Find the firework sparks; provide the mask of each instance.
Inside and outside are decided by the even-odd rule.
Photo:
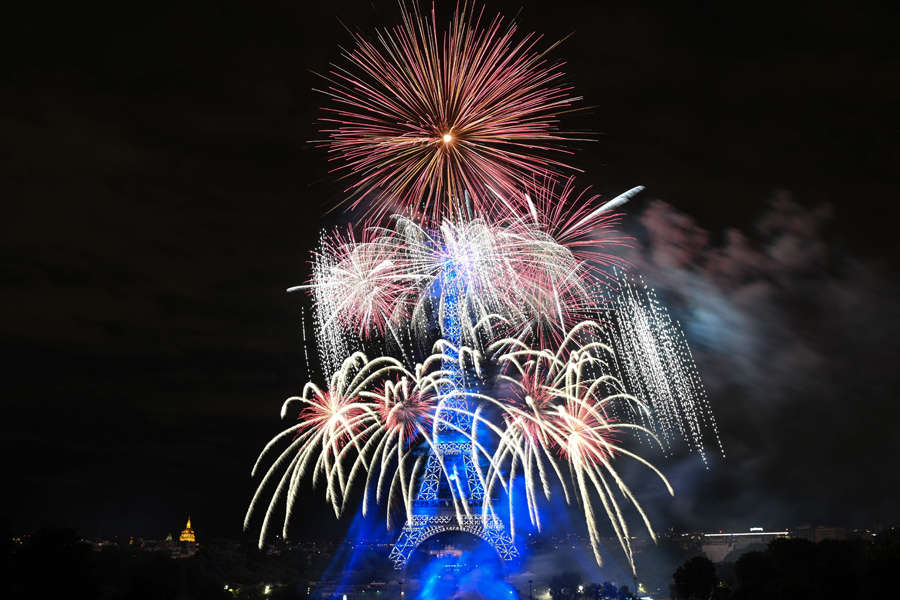
[[[263,459],[276,444],[293,436],[293,440],[266,471],[248,508],[244,524],[246,528],[264,490],[279,472],[283,473],[266,511],[260,535],[260,547],[264,542],[272,513],[279,500],[287,494],[287,510],[283,526],[286,533],[300,481],[311,465],[314,484],[323,478],[326,485],[326,500],[330,501],[336,515],[340,515],[342,496],[352,483],[345,466],[347,449],[352,447],[358,451],[372,428],[366,421],[372,409],[361,399],[361,393],[380,379],[397,372],[405,373],[403,365],[393,358],[381,357],[371,360],[359,352],[348,357],[330,379],[328,387],[324,390],[311,382],[305,385],[301,396],[290,397],[284,402],[281,412],[283,419],[291,403],[301,403],[299,423],[283,431],[268,443],[258,458],[252,472],[255,475]]]
[[[368,473],[365,484],[362,511],[367,514],[369,491],[375,473],[376,502],[386,501],[387,527],[391,527],[391,508],[398,493],[408,518],[414,496],[416,474],[421,466],[421,461],[410,458],[417,445],[433,446],[439,425],[442,420],[442,402],[447,392],[455,389],[452,373],[442,368],[433,368],[439,365],[444,355],[439,350],[440,341],[436,346],[438,352],[416,367],[415,373],[407,373],[397,382],[387,380],[378,389],[361,393],[370,403],[369,421],[373,428],[372,434],[353,466],[353,472],[363,469]],[[383,495],[382,491],[388,481],[388,493]]]
[[[360,352],[352,354],[331,377],[326,390],[311,382],[306,384],[302,395],[288,398],[283,404],[281,415],[285,417],[291,405],[300,403],[298,423],[282,431],[265,446],[251,472],[255,476],[264,459],[278,444],[290,440],[288,445],[269,466],[259,484],[246,514],[244,525],[246,529],[265,490],[277,480],[276,488],[265,512],[259,540],[260,548],[265,541],[273,511],[282,498],[287,498],[283,532],[286,537],[299,487],[304,475],[311,472],[313,484],[324,482],[326,500],[330,502],[336,516],[340,516],[356,482],[364,478],[363,513],[367,511],[370,486],[374,483],[376,500],[387,505],[387,524],[391,526],[391,506],[401,505],[410,514],[416,476],[422,462],[411,455],[419,445],[433,446],[441,423],[445,423],[468,440],[483,459],[491,461],[492,455],[467,432],[452,425],[447,416],[447,400],[462,395],[449,372],[439,366],[450,356],[442,350],[448,343],[440,339],[435,345],[435,353],[410,371],[394,358],[382,356],[371,360]],[[477,359],[477,352],[465,347],[452,350],[460,363]],[[463,506],[454,498],[458,511],[469,509]],[[478,415],[465,411],[468,416],[477,419]],[[449,483],[452,474],[443,473]]]
[[[265,470],[245,516],[245,530],[266,490],[275,487],[263,518],[259,541],[262,548],[275,507],[284,499],[286,508],[282,533],[286,537],[301,479],[308,473],[338,517],[345,510],[355,486],[361,486],[363,515],[373,500],[386,508],[388,528],[392,512],[402,507],[408,525],[424,518],[413,514],[414,500],[437,501],[438,488],[448,487],[457,522],[495,523],[494,492],[508,495],[510,534],[515,535],[514,497],[523,482],[529,519],[540,529],[540,495],[549,500],[558,483],[567,502],[581,506],[596,562],[600,563],[598,517],[605,514],[634,572],[631,537],[623,509],[634,508],[655,540],[649,519],[615,468],[615,461],[626,457],[647,466],[673,492],[663,473],[621,441],[633,435],[663,445],[680,432],[704,458],[701,429],[716,424],[683,334],[650,290],[642,292],[615,271],[621,262],[607,250],[627,241],[613,233],[619,217],[613,212],[644,188],[638,186],[604,203],[563,176],[562,143],[579,135],[560,131],[558,117],[580,101],[562,81],[561,65],[548,60],[536,34],[518,36],[516,27],[464,4],[454,12],[448,30],[439,32],[435,12],[423,18],[416,5],[401,4],[402,24],[370,39],[354,34],[355,45],[325,76],[330,104],[319,122],[336,171],[348,180],[349,201],[356,207],[368,198],[369,223],[357,237],[351,232],[322,235],[309,283],[289,289],[309,291],[314,302],[314,330],[322,371],[333,374],[324,388],[308,382],[300,396],[286,400],[281,415],[299,403],[299,421],[268,442],[253,468],[254,477],[277,446],[287,444]],[[484,372],[495,372],[511,393],[483,394]],[[442,337],[428,349],[429,336],[437,329]],[[362,349],[386,353],[370,360]],[[466,470],[468,494],[463,489],[460,470]],[[471,514],[480,500],[481,516]]]
[[[320,324],[321,329],[345,328],[355,332],[361,337],[367,337],[375,332],[382,334],[405,314],[404,302],[408,301],[408,276],[403,264],[403,255],[381,238],[374,238],[372,229],[368,228],[363,231],[364,238],[357,242],[351,229],[345,237],[340,232],[324,237],[314,260],[314,284],[288,288],[289,292],[304,289],[313,290],[325,321]]]
[[[343,64],[333,65],[326,78],[329,84],[323,91],[332,101],[321,120],[327,139],[321,142],[339,164],[334,170],[354,180],[348,188],[355,206],[367,197],[376,200],[367,210],[380,216],[389,211],[388,202],[408,213],[439,220],[466,191],[475,207],[485,209],[496,204],[493,190],[513,198],[529,179],[547,177],[567,167],[552,154],[568,154],[559,143],[578,137],[559,130],[558,117],[579,101],[562,81],[561,64],[548,61],[546,55],[556,44],[539,51],[540,36],[532,33],[519,37],[515,24],[506,24],[500,15],[490,20],[470,6],[456,9],[448,29],[440,33],[434,9],[426,19],[414,4],[403,8],[402,24],[379,34],[374,42],[354,33],[355,48],[343,52]]]
[[[337,329],[350,330],[365,338],[388,331],[400,346],[399,323],[410,320],[420,325],[428,323],[428,309],[433,307],[437,289],[437,313],[455,309],[464,329],[470,332],[478,322],[493,315],[502,316],[519,337],[531,337],[543,343],[557,343],[571,325],[594,316],[598,306],[596,288],[604,281],[606,266],[618,264],[618,260],[604,249],[627,241],[610,233],[618,221],[618,214],[608,212],[609,206],[626,201],[643,188],[635,188],[598,207],[597,196],[588,196],[586,191],[576,194],[571,179],[558,192],[548,186],[534,186],[534,194],[522,195],[526,209],[517,213],[510,203],[510,217],[496,223],[484,217],[445,219],[437,230],[429,230],[410,218],[395,215],[388,226],[366,228],[363,241],[357,242],[351,234],[326,237],[317,256],[311,283],[291,289],[310,289],[314,295],[324,339],[339,342],[343,339]],[[449,293],[465,300],[451,307],[444,301]],[[448,267],[453,271],[453,281],[440,281]]]
[[[620,272],[618,284],[609,290],[611,309],[608,314],[612,324],[609,340],[614,347],[619,370],[629,389],[651,408],[646,423],[669,446],[678,438],[684,439],[692,450],[698,453],[704,463],[708,462],[703,430],[711,430],[720,453],[725,454],[705,388],[679,323],[673,320],[652,289],[639,278],[635,281]]]
[[[539,495],[549,498],[554,479],[560,483],[567,502],[575,501],[581,506],[596,560],[600,562],[597,513],[605,513],[633,570],[633,552],[621,497],[637,511],[651,535],[656,539],[647,516],[614,467],[614,460],[625,455],[645,465],[661,478],[671,494],[672,489],[658,468],[619,443],[621,438],[635,433],[658,443],[657,430],[668,440],[676,428],[698,439],[707,402],[697,396],[698,374],[686,364],[684,339],[651,293],[643,298],[625,278],[608,291],[612,300],[604,309],[613,321],[603,326],[589,319],[565,330],[556,351],[545,350],[544,337],[496,337],[485,349],[515,393],[497,398],[460,388],[456,375],[435,365],[458,360],[461,372],[473,365],[478,372],[482,353],[439,339],[428,359],[411,372],[394,359],[382,358],[376,370],[357,353],[345,362],[326,394],[311,386],[302,418],[322,426],[320,436],[298,428],[300,444],[288,449],[271,469],[295,451],[299,455],[289,464],[272,502],[288,489],[290,500],[311,456],[317,456],[313,476],[327,479],[326,497],[340,515],[354,481],[365,479],[363,505],[365,513],[373,484],[376,502],[390,506],[402,505],[409,517],[422,458],[413,451],[418,446],[434,447],[441,413],[459,396],[501,409],[500,424],[484,418],[481,410],[450,408],[472,418],[472,431],[459,430],[488,467],[486,474],[476,465],[485,489],[482,517],[493,518],[492,493],[499,484],[509,496],[511,531],[514,535],[514,480],[522,477],[530,520],[540,529]],[[468,322],[473,339],[479,339],[478,330],[486,324],[500,331],[513,329],[525,306],[517,289],[533,287],[534,270],[544,268],[544,281],[580,267],[575,255],[582,228],[602,212],[583,207],[573,214],[548,207],[546,200],[536,195],[528,214],[496,227],[479,218],[446,223],[432,234],[408,218],[397,217],[392,227],[372,228],[361,243],[349,238],[326,254],[336,260],[320,286],[315,280],[309,287],[320,293],[343,289],[338,310],[351,309],[353,328],[372,316],[372,295],[395,294],[391,306],[405,305],[413,318],[432,298],[432,289],[440,288],[438,312],[459,310],[454,322]],[[479,444],[475,429],[481,427],[496,436],[493,452]],[[468,503],[457,502],[458,489],[450,484],[455,510],[468,512]],[[615,373],[624,364],[624,381],[637,386],[636,397]],[[461,299],[453,309],[443,304],[450,292]],[[350,371],[372,369],[372,376],[350,376]],[[386,328],[390,322],[386,305],[381,314]],[[363,252],[373,253],[365,262],[358,259]],[[339,311],[328,319],[341,324]],[[455,473],[441,473],[449,484]],[[569,245],[559,244],[551,231]],[[378,265],[390,263],[389,273]],[[349,379],[356,387],[343,389]],[[471,315],[483,317],[473,325]]]
[[[509,490],[519,468],[525,482],[526,498],[532,522],[539,526],[536,488],[539,483],[547,499],[551,493],[544,460],[550,464],[564,490],[568,503],[567,483],[571,484],[574,494],[582,509],[595,559],[601,564],[595,503],[597,499],[605,512],[633,571],[635,570],[628,526],[620,505],[613,492],[614,486],[638,512],[652,538],[656,539],[649,520],[635,497],[613,466],[616,455],[628,456],[645,465],[660,477],[670,494],[674,492],[662,473],[648,461],[624,448],[617,438],[630,433],[641,433],[653,438],[653,433],[639,424],[617,421],[608,414],[611,404],[625,402],[644,413],[648,409],[638,399],[625,392],[621,382],[613,376],[604,373],[609,367],[612,349],[598,340],[602,329],[597,323],[586,321],[571,328],[556,352],[532,349],[514,339],[496,341],[491,349],[501,351],[497,362],[510,368],[514,376],[503,375],[519,389],[521,401],[515,402],[494,401],[505,413],[506,430],[498,446],[495,464],[508,464]],[[554,457],[554,453],[564,456],[571,482],[566,480]],[[502,476],[497,471],[488,476],[489,483]],[[510,497],[510,521],[514,523],[513,504]]]
[[[501,377],[515,386],[519,393],[505,400],[458,389],[450,372],[436,366],[449,359],[477,364],[481,353],[469,348],[445,349],[449,342],[438,340],[435,353],[411,372],[393,358],[381,357],[371,360],[359,352],[349,357],[331,379],[326,391],[309,382],[302,396],[289,398],[281,409],[283,417],[291,403],[301,402],[300,423],[283,431],[268,444],[254,466],[254,474],[265,456],[279,441],[294,438],[265,473],[246,516],[245,528],[263,491],[280,472],[281,478],[265,513],[260,539],[263,544],[275,505],[286,495],[285,536],[300,480],[311,469],[314,484],[322,479],[336,516],[341,515],[354,482],[365,476],[363,506],[365,513],[370,489],[374,483],[376,501],[387,504],[388,526],[391,522],[390,506],[401,504],[410,515],[414,486],[422,461],[412,457],[416,444],[434,445],[439,432],[438,422],[453,397],[464,396],[501,408],[504,423],[499,426],[482,417],[481,410],[450,409],[463,412],[475,422],[471,433],[445,423],[464,435],[489,466],[486,474],[479,473],[487,488],[482,509],[485,518],[494,511],[490,504],[493,488],[500,484],[510,500],[510,527],[514,533],[513,484],[519,473],[524,478],[530,519],[539,527],[538,488],[549,499],[552,485],[548,473],[555,473],[568,502],[570,487],[582,508],[597,561],[601,562],[594,504],[599,500],[631,564],[634,568],[627,524],[609,481],[636,508],[653,537],[649,520],[612,465],[617,454],[632,457],[652,469],[672,492],[664,476],[646,460],[620,446],[618,435],[635,431],[654,437],[652,432],[638,424],[617,421],[608,415],[609,404],[627,401],[646,413],[647,407],[624,391],[616,377],[601,374],[609,363],[610,348],[597,339],[598,324],[584,321],[568,332],[557,352],[533,349],[517,339],[499,339],[489,349],[505,372]],[[492,454],[479,442],[474,428],[485,427],[499,440]],[[563,456],[570,478],[566,478],[556,456]],[[468,506],[454,499],[457,511],[468,511]],[[449,484],[454,475],[444,472]]]

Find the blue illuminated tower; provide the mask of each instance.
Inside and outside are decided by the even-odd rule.
[[[456,395],[446,400],[439,416],[438,440],[429,452],[410,518],[405,524],[390,553],[390,557],[396,569],[405,568],[415,548],[431,536],[448,531],[461,531],[477,536],[492,546],[503,561],[512,560],[518,557],[518,552],[501,519],[492,514],[485,519],[481,515],[484,490],[477,471],[470,441],[454,428],[471,431],[471,418],[459,411],[468,411],[468,403],[465,397]],[[458,305],[466,292],[466,283],[453,266],[449,264],[444,270],[436,292],[442,304],[441,331],[444,338],[456,348],[460,347],[462,340]],[[461,366],[455,349],[447,348],[443,367],[454,381],[454,388],[472,392],[478,392],[478,378]],[[450,485],[455,487],[457,500],[462,503],[460,516],[455,509]]]

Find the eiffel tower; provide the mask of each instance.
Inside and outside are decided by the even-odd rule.
[[[414,550],[428,538],[443,532],[460,531],[477,536],[493,547],[502,560],[509,561],[518,558],[518,551],[502,520],[491,511],[487,517],[481,516],[484,491],[477,469],[470,440],[456,429],[471,431],[471,417],[459,411],[468,411],[468,403],[465,396],[454,396],[445,400],[438,418],[438,440],[429,450],[425,468],[412,509],[412,513],[391,550],[389,557],[397,570],[405,568]],[[457,349],[461,346],[462,337],[457,308],[465,286],[452,266],[447,266],[442,274],[439,293],[443,296],[444,312],[441,327],[443,337]],[[443,367],[454,381],[454,388],[474,392],[478,392],[478,381],[461,366],[456,349],[447,348]],[[461,506],[457,509],[454,497]]]

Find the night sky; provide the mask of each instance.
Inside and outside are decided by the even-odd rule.
[[[3,519],[16,534],[46,525],[73,526],[86,535],[162,535],[179,529],[189,512],[200,536],[237,536],[252,488],[249,472],[258,451],[278,429],[281,401],[300,390],[306,378],[299,324],[302,298],[283,289],[304,281],[319,227],[348,220],[325,211],[343,197],[322,151],[311,144],[322,97],[311,90],[349,36],[341,25],[366,30],[399,20],[395,2],[334,0],[323,4],[199,2],[173,8],[154,3],[38,7],[6,16],[0,100],[0,166],[3,204],[2,245],[3,455],[6,459]],[[809,522],[872,526],[895,521],[900,482],[897,469],[900,377],[894,361],[900,356],[895,212],[900,59],[896,47],[897,12],[854,4],[643,3],[491,2],[487,4],[553,41],[575,32],[555,53],[588,107],[570,122],[594,132],[596,141],[575,146],[580,183],[608,196],[642,183],[648,191],[627,206],[624,230],[636,239],[629,258],[661,292],[684,323],[711,395],[728,455],[705,471],[683,456],[662,464],[676,487],[676,500],[663,498],[648,473],[629,473],[662,529],[668,525],[702,528],[794,525]],[[297,527],[297,537],[338,531],[319,494],[303,501],[308,520]]]

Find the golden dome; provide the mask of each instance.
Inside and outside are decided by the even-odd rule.
[[[185,529],[180,533],[179,541],[186,542],[196,542],[196,538],[193,530],[191,527],[191,520],[189,515]]]

